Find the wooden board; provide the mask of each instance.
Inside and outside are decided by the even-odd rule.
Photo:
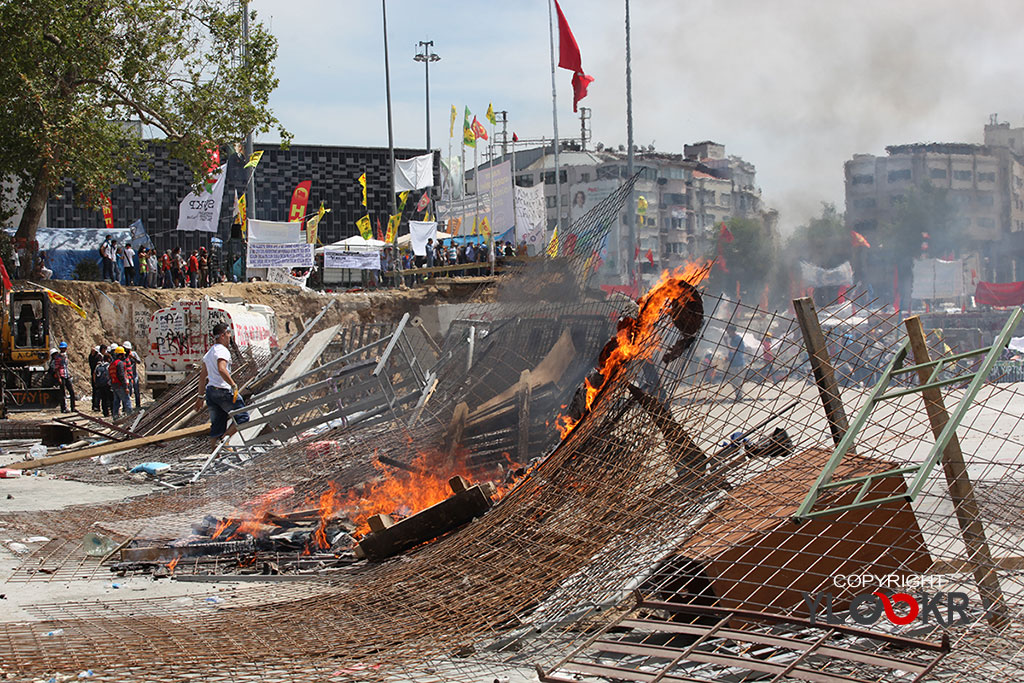
[[[106,454],[136,449],[145,446],[178,439],[209,434],[210,426],[205,424],[155,435],[124,441],[105,444],[94,447],[39,459],[14,463],[6,466],[11,469],[33,469],[55,464],[80,460]]]

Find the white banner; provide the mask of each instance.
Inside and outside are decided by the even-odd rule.
[[[307,280],[309,276],[310,271],[306,271],[305,275],[298,277],[291,274],[291,268],[268,268],[266,281],[274,283],[293,284],[305,289]]]
[[[939,259],[920,259],[913,263],[913,274],[912,299],[952,299],[961,297],[966,295],[965,270],[963,261],[959,260],[948,261]]]
[[[853,285],[853,270],[849,261],[831,269],[825,269],[805,261],[800,262],[802,280],[806,286],[815,287]]]
[[[247,252],[247,268],[276,268],[309,267],[313,266],[314,245],[306,243],[279,244],[264,243],[249,241]]]
[[[538,185],[531,187],[515,187],[516,205],[516,239],[517,243],[525,239],[530,243],[531,237],[535,237],[538,231],[543,234],[547,228],[547,215],[544,197],[544,185]]]
[[[434,184],[432,163],[434,154],[429,153],[411,159],[395,161],[394,172],[395,192],[411,191],[430,187]]]
[[[437,239],[437,223],[434,221],[427,222],[421,221],[409,221],[410,236],[410,240],[414,256],[426,256],[426,244],[428,239]]]
[[[224,189],[227,165],[222,165],[219,170],[214,182],[206,185],[200,194],[190,193],[180,202],[177,227],[177,231],[199,231],[217,233]]]
[[[476,190],[487,192],[491,197],[491,209],[490,220],[493,234],[497,235],[505,232],[515,225],[511,162],[507,161],[490,168],[479,169]]]
[[[349,252],[330,250],[324,250],[324,268],[343,268],[365,270],[380,270],[381,264],[380,255],[378,251],[368,252]]]
[[[248,241],[253,242],[275,244],[295,244],[303,241],[300,230],[302,224],[295,222],[283,222],[249,219],[247,220],[248,228]]]

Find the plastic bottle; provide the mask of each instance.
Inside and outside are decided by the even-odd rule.
[[[83,538],[83,548],[86,555],[98,557],[103,557],[114,551],[118,545],[114,540],[105,535],[89,532]]]

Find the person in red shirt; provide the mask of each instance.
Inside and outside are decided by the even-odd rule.
[[[199,265],[198,254],[196,250],[193,250],[189,258],[187,267],[189,282],[189,286],[192,288],[198,288]]]

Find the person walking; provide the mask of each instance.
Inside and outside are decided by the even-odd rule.
[[[209,271],[209,260],[205,246],[200,248],[198,255],[198,265],[199,287],[202,288],[209,286],[209,279],[208,275]]]
[[[117,420],[122,408],[126,417],[132,413],[131,403],[128,394],[129,379],[125,359],[125,349],[118,345],[114,351],[114,360],[109,364],[108,373],[113,396],[112,411],[112,419]]]
[[[239,396],[239,389],[231,374],[231,355],[229,349],[232,332],[229,324],[220,321],[212,330],[215,342],[203,357],[199,386],[204,388],[197,398],[196,410],[200,410],[204,401],[208,407],[211,424],[209,437],[218,438],[228,433],[227,426],[230,412],[244,408],[244,402]],[[236,426],[249,421],[249,413],[243,412],[234,418]],[[230,433],[236,431],[233,426]]]
[[[103,358],[100,346],[94,346],[88,358],[88,363],[90,371],[91,403],[92,412],[99,412],[100,408],[100,397],[98,393],[95,377],[96,367]]]
[[[105,418],[112,414],[112,407],[113,397],[110,384],[109,367],[111,360],[111,353],[105,350],[100,353],[99,359],[93,371],[94,391],[97,397],[99,408]]]
[[[137,412],[140,408],[141,403],[140,396],[140,377],[139,368],[141,364],[141,359],[138,354],[134,351],[131,342],[126,340],[121,344],[126,353],[125,359],[128,370],[130,370],[130,383],[129,396],[134,396],[135,408]]]
[[[151,248],[147,250],[147,287],[154,289],[158,287],[158,262],[157,253],[155,248]]]
[[[729,354],[728,369],[727,371],[730,376],[730,383],[735,392],[735,401],[739,402],[743,400],[743,396],[742,389],[744,381],[746,360],[744,352],[743,339],[734,326],[730,325],[727,328],[727,343],[730,350]]]
[[[198,254],[197,250],[193,250],[188,260],[188,266],[187,264],[189,288],[198,288],[199,265]]]
[[[61,393],[61,413],[68,413],[67,396],[67,392],[71,382],[66,382],[66,376],[68,371],[66,365],[66,360],[58,349],[51,347],[50,352],[49,372],[52,379],[53,385],[59,389]],[[73,393],[71,395],[71,410],[75,411],[75,401]]]
[[[114,275],[113,267],[114,253],[113,246],[111,242],[111,238],[108,234],[105,238],[99,249],[102,261],[102,279],[106,281],[113,281]]]

